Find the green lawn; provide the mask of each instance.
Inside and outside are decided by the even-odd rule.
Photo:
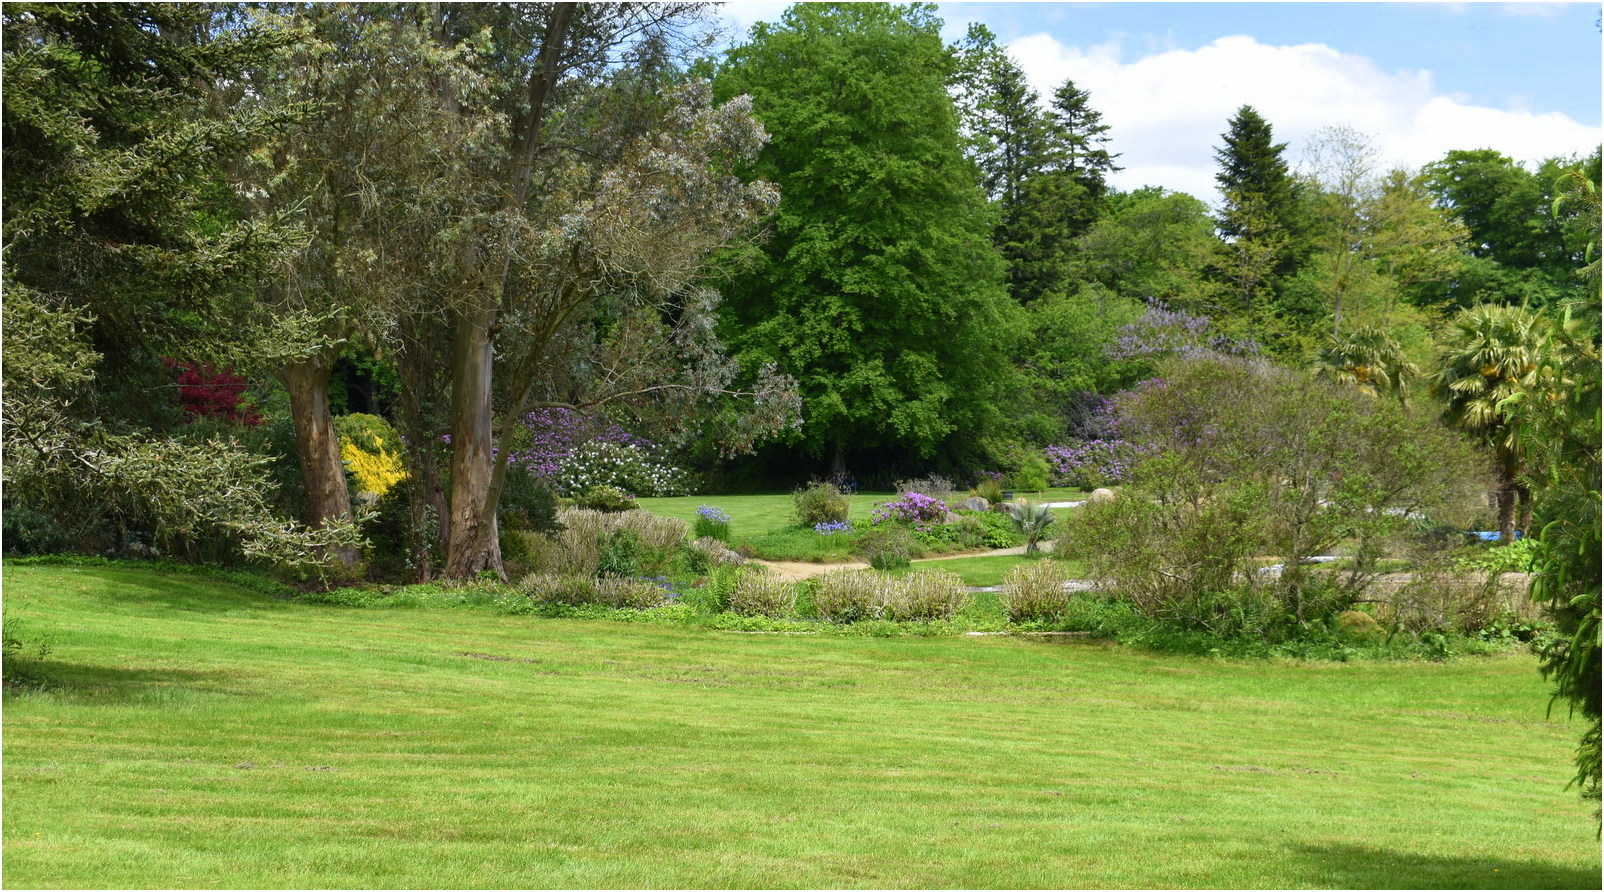
[[[939,569],[957,573],[968,586],[1000,586],[1015,566],[1047,558],[1047,554],[1039,553],[1035,555],[993,555],[914,562],[908,569],[894,572],[908,572],[919,569]],[[1066,561],[1066,573],[1072,577],[1084,576],[1085,567],[1075,561]]]
[[[654,513],[693,522],[699,505],[709,505],[720,508],[731,516],[732,539],[756,537],[795,526],[794,503],[791,494],[759,495],[688,496],[682,497],[642,498],[637,500],[638,506]],[[896,493],[880,492],[851,495],[851,520],[869,520],[875,504],[896,498]],[[1069,501],[1086,499],[1086,492],[1069,489],[1051,489],[1039,494],[1026,494],[1037,501]]]
[[[48,685],[4,695],[4,870],[8,887],[1257,887],[1598,887],[1600,849],[1590,811],[1565,789],[1577,724],[1544,716],[1548,695],[1528,655],[1426,664],[1239,663],[1154,655],[1070,640],[993,637],[883,639],[723,633],[684,627],[511,617],[478,610],[354,610],[282,601],[197,577],[134,569],[9,566],[4,571],[7,619],[52,639]]]

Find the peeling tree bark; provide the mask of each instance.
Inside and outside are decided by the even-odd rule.
[[[337,438],[334,429],[326,391],[335,359],[329,350],[301,361],[285,365],[276,374],[289,395],[291,414],[296,436],[297,454],[306,497],[305,521],[311,527],[320,528],[330,521],[350,521],[352,510]],[[361,559],[355,548],[336,548],[331,556],[348,567],[355,564]]]
[[[494,429],[491,402],[495,348],[494,335],[498,307],[510,272],[511,245],[503,245],[500,270],[483,295],[476,295],[469,308],[458,311],[453,318],[452,385],[452,459],[450,521],[445,576],[464,579],[488,568],[504,578],[496,516],[501,477],[494,464]],[[545,105],[558,76],[561,55],[577,3],[555,4],[528,87],[528,110],[514,129],[505,210],[521,214],[526,203]],[[478,266],[477,258],[464,267]]]

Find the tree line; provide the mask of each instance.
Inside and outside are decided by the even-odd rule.
[[[1416,171],[1386,166],[1367,135],[1333,125],[1293,158],[1260,112],[1245,104],[1225,123],[1216,152],[1220,206],[1162,188],[1114,189],[1119,136],[1073,80],[1040,97],[996,37],[979,25],[949,47],[932,5],[801,3],[718,54],[708,7],[681,3],[290,4],[7,3],[4,9],[4,516],[8,549],[167,554],[360,572],[363,530],[389,524],[413,578],[501,573],[500,525],[532,504],[512,457],[532,410],[652,433],[717,480],[786,487],[809,475],[1017,472],[1048,448],[1095,439],[1101,400],[1149,378],[1164,331],[1209,332],[1211,351],[1252,352],[1441,417],[1473,437],[1496,467],[1500,532],[1525,528],[1541,539],[1539,591],[1563,620],[1544,666],[1593,721],[1580,778],[1597,791],[1600,152],[1525,165],[1488,148],[1458,149]],[[358,399],[399,434],[406,484],[387,515],[353,495],[336,425]]]

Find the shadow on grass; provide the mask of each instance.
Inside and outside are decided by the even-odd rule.
[[[84,704],[125,704],[137,702],[169,701],[225,692],[227,675],[221,672],[174,669],[135,669],[55,661],[48,659],[22,662],[7,660],[4,669],[6,694],[38,694],[61,700]]]
[[[1468,857],[1446,857],[1356,846],[1305,846],[1290,851],[1281,865],[1288,879],[1298,878],[1311,887],[1365,889],[1389,888],[1400,889],[1599,889],[1600,868],[1581,868],[1539,861]],[[1593,828],[1578,826],[1578,833],[1591,833]]]
[[[220,580],[198,575],[119,567],[86,569],[72,577],[63,577],[59,584],[67,586],[77,579],[92,579],[104,587],[98,594],[116,604],[156,610],[164,614],[171,611],[214,613],[281,609],[286,602]]]

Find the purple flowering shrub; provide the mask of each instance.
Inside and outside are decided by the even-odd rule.
[[[912,491],[893,501],[877,504],[871,515],[871,523],[878,525],[884,522],[902,523],[922,531],[942,522],[950,511],[944,501]]]
[[[1118,327],[1114,341],[1105,349],[1109,358],[1117,360],[1153,359],[1168,356],[1187,358],[1224,355],[1250,356],[1259,354],[1259,346],[1255,341],[1238,339],[1209,331],[1211,323],[1208,317],[1191,315],[1181,311],[1171,310],[1160,301],[1149,300],[1143,315],[1134,322]]]
[[[1090,489],[1116,484],[1124,481],[1129,473],[1133,449],[1125,440],[1090,440],[1046,447],[1046,455],[1052,467],[1054,485]]]

